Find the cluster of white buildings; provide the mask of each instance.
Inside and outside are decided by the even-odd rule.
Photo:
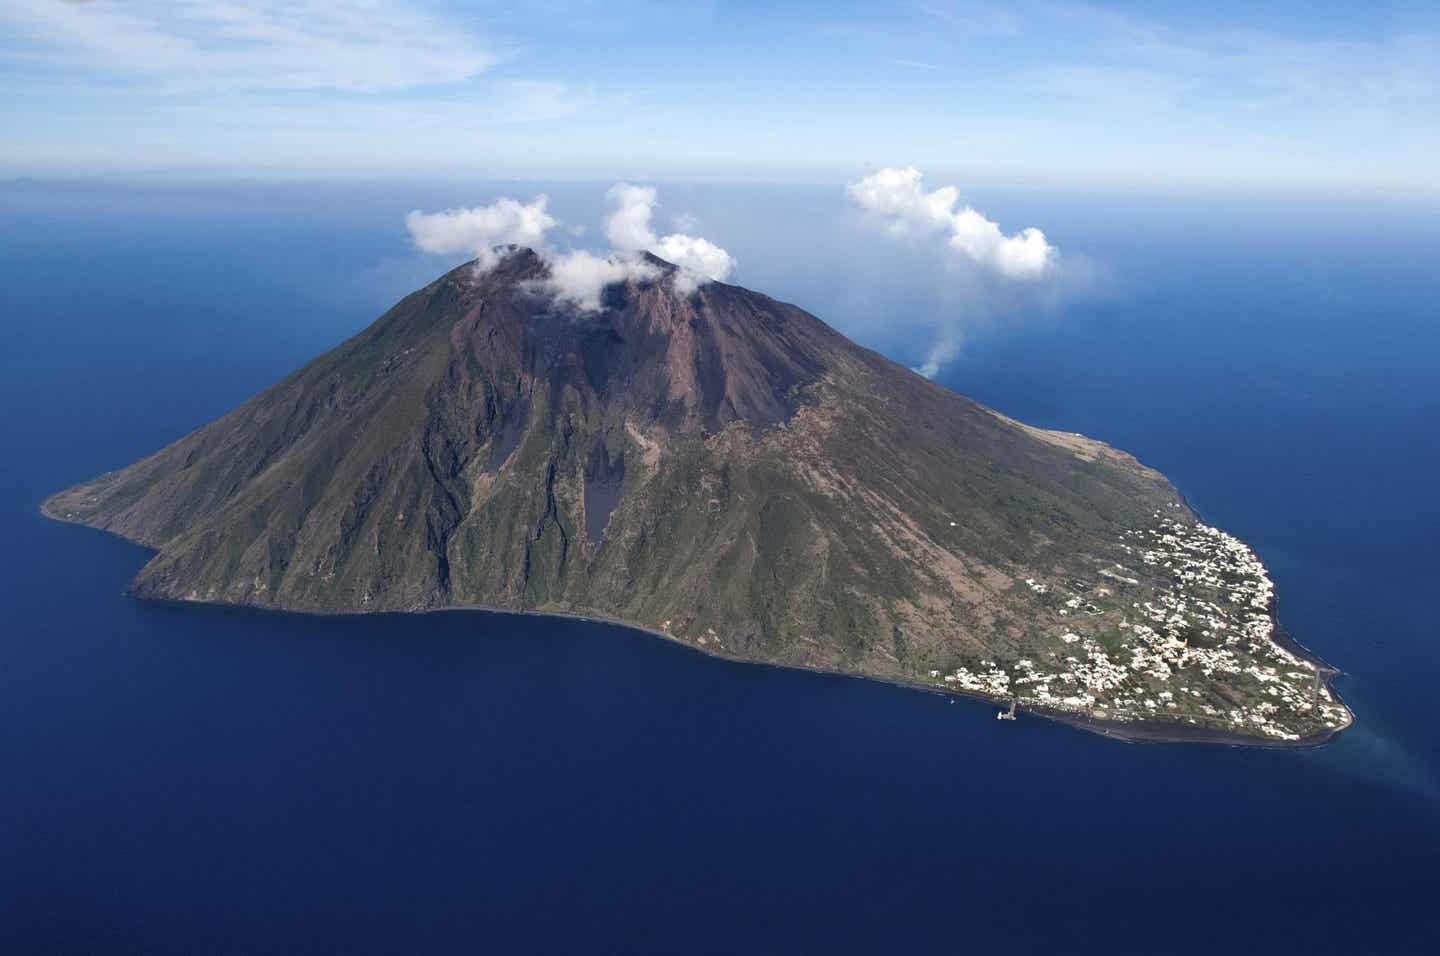
[[[1049,668],[1028,657],[1005,663],[989,660],[933,677],[958,690],[1117,721],[1162,719],[1288,740],[1347,725],[1352,717],[1317,677],[1316,667],[1276,643],[1270,609],[1274,589],[1262,563],[1245,543],[1211,526],[1183,523],[1156,512],[1152,528],[1125,532],[1120,543],[1123,553],[1146,567],[1142,572],[1118,563],[1098,571],[1108,586],[1095,588],[1072,581],[1070,594],[1063,585],[1026,578],[1025,587],[1043,597],[1066,623],[1059,625]],[[1155,591],[1127,600],[1126,591],[1141,586],[1141,576],[1169,579]]]

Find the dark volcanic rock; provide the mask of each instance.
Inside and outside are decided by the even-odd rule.
[[[218,420],[134,465],[58,494],[45,505],[48,514],[112,531],[158,550],[132,585],[135,595],[322,612],[419,609],[468,605],[602,615],[655,629],[721,654],[916,681],[983,658],[1005,661],[1058,649],[1054,612],[1023,579],[1100,581],[1096,572],[1118,560],[1121,533],[1148,524],[1156,510],[1189,520],[1189,511],[1162,476],[1098,442],[1020,425],[866,350],[794,306],[733,286],[711,282],[688,294],[676,288],[674,267],[654,259],[660,278],[612,286],[598,314],[559,307],[536,286],[547,266],[530,250],[517,250],[486,274],[464,265],[404,299],[366,330]]]

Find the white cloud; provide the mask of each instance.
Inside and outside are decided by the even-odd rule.
[[[633,253],[618,253],[600,257],[582,249],[548,258],[550,275],[541,285],[560,302],[570,304],[583,311],[599,311],[602,307],[601,295],[608,285],[628,280],[649,281],[659,277],[659,270]]]
[[[657,190],[652,187],[636,186],[621,182],[612,186],[605,195],[615,208],[605,220],[605,234],[615,248],[625,250],[644,250],[655,244],[657,238],[651,228],[650,221],[657,202]]]
[[[248,0],[244,3],[208,0],[156,0],[143,4],[98,0],[81,3],[50,0],[11,0],[0,14],[10,28],[2,51],[33,65],[142,79],[170,88],[212,90],[336,90],[378,92],[465,80],[497,63],[499,56],[454,24],[435,18],[407,0]]]
[[[892,167],[880,170],[847,187],[852,201],[878,217],[885,230],[894,237],[938,232],[948,234],[948,247],[971,261],[1010,279],[1035,279],[1049,273],[1059,254],[1039,229],[1031,227],[1012,235],[1005,235],[998,225],[967,205],[958,209],[960,198],[957,187],[947,186],[928,192],[924,191],[921,172],[913,167]]]
[[[605,224],[606,235],[616,249],[624,251],[649,251],[687,271],[677,278],[677,288],[688,293],[706,280],[722,281],[730,276],[736,265],[734,258],[724,249],[706,239],[681,233],[657,237],[650,224],[658,201],[656,188],[618,183],[607,190],[606,197],[614,207]]]
[[[410,212],[406,218],[406,225],[416,246],[423,251],[441,254],[468,252],[477,258],[482,269],[493,266],[497,258],[495,246],[510,244],[533,247],[542,247],[547,232],[559,225],[559,220],[547,213],[548,196],[540,195],[527,204],[506,197],[484,206],[448,210],[436,213]]]
[[[652,251],[661,258],[681,266],[684,270],[677,278],[677,285],[684,291],[692,291],[706,280],[724,281],[734,269],[735,261],[727,251],[703,238],[680,234],[671,234],[660,239]]]
[[[545,262],[550,275],[534,284],[536,288],[581,311],[601,311],[603,290],[609,285],[631,279],[642,281],[657,279],[661,271],[628,248],[602,256],[584,250],[558,251],[547,242],[547,234],[558,229],[573,237],[583,233],[583,227],[565,226],[547,210],[548,197],[542,194],[527,203],[506,196],[486,205],[428,213],[417,210],[406,215],[406,226],[417,249],[436,254],[467,253],[476,257],[479,270],[490,269],[501,259],[497,247],[508,245],[531,247]],[[607,221],[607,233],[614,235],[615,222]],[[699,250],[694,255],[714,255],[707,250]],[[694,240],[722,253],[704,240]]]
[[[422,94],[372,98],[301,93],[265,94],[246,102],[263,103],[263,129],[270,134],[291,137],[309,135],[330,139],[365,134],[406,140],[406,145],[436,142],[438,136],[452,139],[468,132],[489,132],[495,127],[545,122],[573,117],[594,106],[594,94],[559,83],[499,80],[478,85],[474,94],[462,96]],[[258,133],[253,111],[217,111],[209,100],[167,107],[164,115],[212,138],[239,134],[254,140]]]
[[[944,71],[945,67],[931,62],[900,58],[886,58],[886,62],[896,65],[912,69],[916,69],[930,71]]]
[[[1038,228],[1027,228],[1006,235],[998,224],[961,201],[960,191],[953,184],[927,191],[920,171],[912,167],[889,167],[873,173],[846,187],[850,200],[864,211],[868,220],[893,239],[909,239],[936,257],[936,309],[922,322],[932,330],[932,343],[915,371],[930,379],[958,355],[970,332],[1003,316],[1012,321],[1021,316],[1053,309],[1061,297],[1085,282],[1086,260],[1071,256],[1062,263],[1057,250]]]
[[[542,194],[526,204],[508,196],[482,206],[427,213],[415,209],[406,216],[406,226],[417,249],[436,254],[468,253],[477,257],[479,269],[490,269],[499,259],[496,246],[511,245],[531,247],[545,262],[550,275],[534,285],[560,302],[583,311],[598,311],[603,308],[603,291],[608,285],[629,280],[652,281],[661,278],[662,270],[639,255],[648,250],[682,268],[673,277],[674,289],[687,296],[705,282],[722,280],[731,274],[736,261],[723,248],[701,237],[680,233],[656,237],[650,224],[658,200],[655,188],[618,183],[605,193],[612,208],[603,225],[612,249],[602,256],[585,250],[558,251],[547,242],[547,234],[557,229],[575,239],[586,231],[580,225],[565,226],[547,210],[548,198]]]

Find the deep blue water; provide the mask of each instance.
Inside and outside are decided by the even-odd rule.
[[[1025,420],[1103,437],[1167,472],[1211,521],[1251,541],[1274,571],[1284,625],[1339,668],[1359,724],[1330,747],[1304,752],[1120,744],[1031,718],[1002,725],[986,706],[855,680],[719,662],[622,628],[475,613],[323,619],[141,604],[120,595],[146,553],[91,530],[44,522],[34,509],[48,492],[134,459],[221,413],[361,325],[444,266],[409,253],[399,221],[405,211],[485,198],[457,185],[60,186],[27,183],[0,192],[0,952],[863,951],[1432,953],[1440,943],[1434,888],[1440,857],[1440,724],[1435,707],[1440,445],[1440,208],[1403,202],[997,194],[976,199],[1008,223],[1039,222],[1062,248],[1091,255],[1105,281],[1055,308],[1012,321],[980,320],[944,381]],[[923,355],[926,310],[956,308],[908,251],[862,246],[834,190],[693,185],[663,192],[741,259],[740,281],[800,304],[907,362]],[[577,218],[595,187],[550,187],[563,214]]]

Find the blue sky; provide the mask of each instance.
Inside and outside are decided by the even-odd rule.
[[[1440,3],[1084,4],[1062,2],[865,4],[624,2],[446,3],[397,0],[259,2],[0,0],[0,78],[7,92],[0,116],[0,172],[21,175],[184,171],[201,173],[844,182],[882,166],[918,165],[934,178],[971,183],[1406,192],[1440,190]]]

